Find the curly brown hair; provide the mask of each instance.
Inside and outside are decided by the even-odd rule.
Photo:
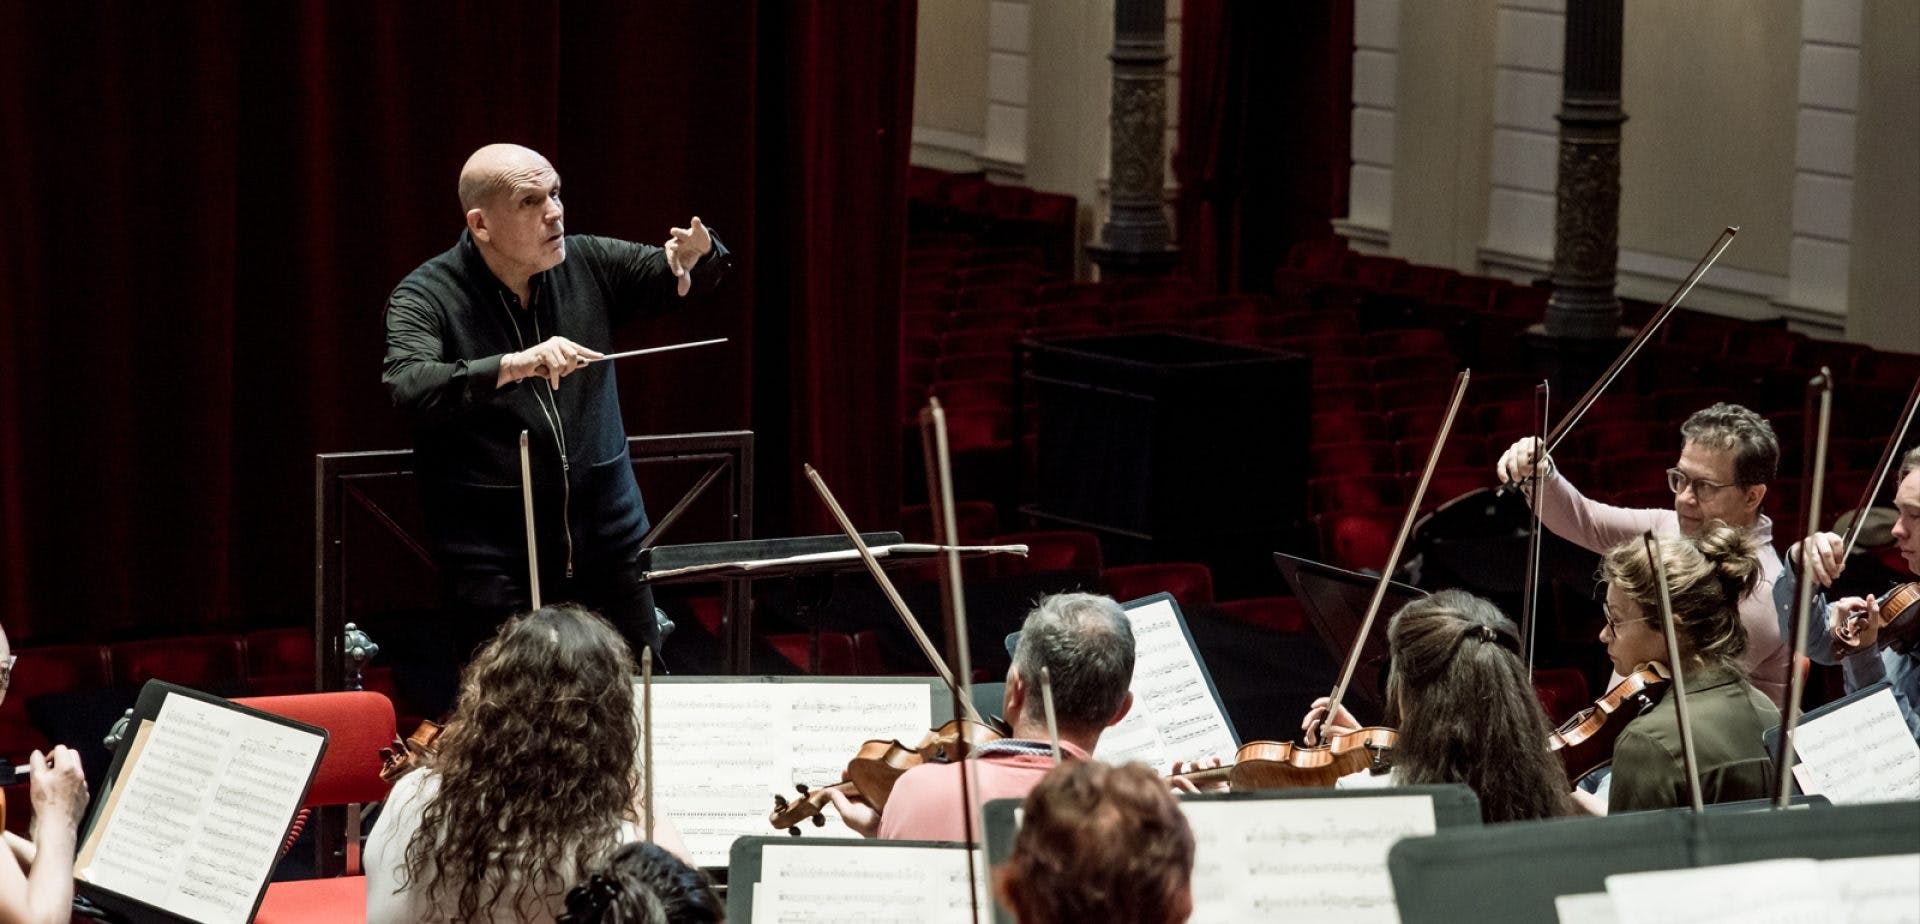
[[[453,920],[469,920],[502,901],[520,908],[531,898],[555,907],[568,885],[582,879],[615,848],[622,821],[634,822],[639,788],[638,721],[634,706],[634,662],[623,637],[600,616],[573,604],[545,607],[507,621],[464,670],[458,700],[433,767],[440,781],[407,848],[403,887],[425,886],[430,904],[456,909]]]
[[[1075,760],[1056,767],[1030,792],[1023,805],[1024,817],[1009,858],[995,876],[996,891],[1021,924],[1098,921],[1108,924],[1169,924],[1186,921],[1192,912],[1191,877],[1196,843],[1187,819],[1161,778],[1143,764],[1116,765]]]
[[[1757,543],[1747,531],[1712,519],[1697,537],[1661,537],[1656,541],[1665,574],[1682,660],[1739,670],[1737,659],[1747,648],[1748,634],[1738,612],[1739,601],[1756,588],[1762,572]],[[1644,539],[1638,537],[1624,541],[1607,552],[1602,563],[1602,578],[1634,601],[1659,631],[1661,606],[1658,589]]]

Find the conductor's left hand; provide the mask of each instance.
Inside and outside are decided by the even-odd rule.
[[[689,228],[670,228],[670,237],[663,247],[669,267],[678,280],[677,291],[680,296],[685,296],[692,290],[691,271],[697,262],[712,250],[712,239],[710,233],[699,217],[694,216]]]

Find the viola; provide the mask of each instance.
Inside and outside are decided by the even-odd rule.
[[[1290,742],[1257,741],[1244,744],[1238,749],[1232,766],[1217,768],[1226,771],[1233,792],[1310,787],[1331,788],[1340,777],[1365,770],[1381,774],[1391,767],[1391,752],[1397,741],[1397,732],[1390,728],[1371,726],[1328,737],[1318,746],[1297,745]]]
[[[422,724],[404,740],[396,736],[391,746],[379,749],[382,762],[380,776],[383,781],[392,783],[414,769],[430,765],[438,753],[437,739],[444,731],[444,726],[429,720],[423,720]]]
[[[1653,662],[1638,667],[1590,706],[1580,711],[1552,732],[1548,738],[1548,748],[1560,756],[1567,770],[1569,781],[1578,781],[1594,771],[1611,763],[1614,743],[1631,719],[1649,709],[1671,679],[1665,664]]]
[[[967,758],[978,745],[1006,738],[1012,732],[997,718],[988,723],[956,718],[930,731],[918,744],[910,746],[894,739],[876,739],[865,742],[848,765],[841,782],[818,788],[796,783],[799,798],[793,800],[776,793],[769,821],[772,826],[799,836],[798,823],[811,818],[816,826],[823,826],[826,820],[820,815],[829,801],[828,790],[837,790],[852,800],[865,802],[882,812],[898,778],[910,769],[928,763],[949,763]]]

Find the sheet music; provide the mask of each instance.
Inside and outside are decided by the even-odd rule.
[[[1611,897],[1605,892],[1559,895],[1555,897],[1555,907],[1558,924],[1619,924],[1619,919],[1615,913]]]
[[[1846,924],[1920,924],[1920,853],[1826,860],[1820,862],[1819,876],[1839,895],[1838,908],[1829,912],[1829,920]]]
[[[1682,869],[1608,875],[1605,884],[1620,924],[1799,924],[1806,921],[1830,920],[1834,890],[1822,882],[1817,861],[1805,859],[1787,859]]]
[[[138,752],[129,754],[130,770],[110,815],[104,818],[87,866],[75,875],[100,887],[206,924],[246,924],[320,753],[321,736],[187,696],[168,695]]]
[[[1437,827],[1430,795],[1387,795],[1367,798],[1182,801],[1196,838],[1193,924],[1263,920],[1287,920],[1398,923],[1399,917],[1387,865],[1388,849],[1401,838],[1434,834]]]
[[[736,837],[777,833],[768,822],[775,794],[796,798],[795,783],[816,787],[839,782],[849,761],[867,740],[897,738],[911,745],[927,734],[931,708],[930,688],[924,683],[658,683],[653,686],[655,798],[659,810],[673,820],[697,864],[724,867]],[[857,837],[828,806],[825,828],[802,822],[806,833],[824,837]]]
[[[1907,728],[1890,689],[1883,689],[1820,717],[1800,723],[1794,738],[1794,748],[1805,769],[1796,768],[1796,775],[1814,784],[1805,791],[1820,792],[1836,805],[1920,799],[1920,747]]]
[[[839,924],[853,920],[866,924],[970,924],[967,852],[961,848],[767,844],[762,850],[761,879],[754,885],[753,920],[758,924]],[[984,859],[975,854],[984,911],[992,906],[984,898],[989,872]]]
[[[1196,655],[1180,625],[1172,602],[1164,597],[1128,611],[1136,642],[1136,664],[1131,686],[1134,703],[1126,718],[1102,735],[1093,756],[1109,763],[1140,761],[1166,774],[1174,761],[1192,761],[1215,756],[1230,763],[1239,745],[1206,681]]]

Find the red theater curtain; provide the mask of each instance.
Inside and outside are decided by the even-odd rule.
[[[461,227],[453,183],[465,155],[486,141],[519,141],[548,153],[567,181],[569,229],[655,241],[696,212],[723,234],[741,262],[716,300],[624,333],[637,345],[695,336],[733,336],[727,348],[620,370],[629,433],[756,428],[764,457],[849,458],[881,474],[842,488],[867,516],[897,504],[898,439],[850,402],[896,366],[897,333],[876,318],[899,287],[900,203],[911,90],[913,4],[644,5],[625,3],[257,3],[204,0],[193,3],[0,4],[0,164],[14,189],[0,233],[0,621],[16,639],[55,642],[302,622],[311,617],[314,453],[406,447],[410,436],[378,383],[383,300],[402,274],[452,243]],[[775,314],[805,335],[768,344],[755,321]],[[784,356],[773,382],[749,376],[756,354]],[[786,262],[778,277],[757,266],[768,233]],[[761,111],[773,111],[793,137],[762,127]],[[762,462],[760,482],[788,480]]]

